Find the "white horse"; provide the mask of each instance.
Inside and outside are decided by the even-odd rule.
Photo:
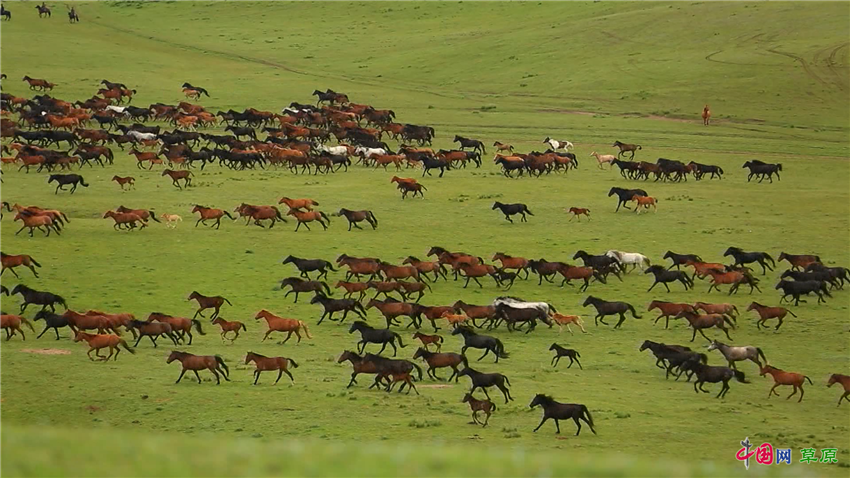
[[[392,153],[382,148],[369,148],[360,146],[355,148],[355,153],[362,158],[367,158],[373,155],[386,155]]]
[[[127,136],[132,138],[138,141],[146,140],[157,139],[157,135],[152,133],[145,133],[137,131],[132,130],[127,132]]]
[[[126,108],[125,107],[109,105],[105,109],[109,111],[112,111],[118,114],[125,116],[127,116]]]
[[[501,297],[497,297],[492,303],[492,306],[496,307],[500,305],[508,306],[514,308],[534,308],[542,310],[548,317],[551,317],[553,313],[557,312],[554,306],[546,302],[528,302],[516,297],[505,296]]]
[[[542,142],[549,144],[552,149],[555,150],[562,149],[566,151],[574,147],[573,143],[566,141],[559,141],[548,137]]]
[[[644,255],[637,253],[624,252],[615,250],[610,250],[606,252],[606,256],[613,258],[619,262],[623,267],[625,272],[625,265],[633,265],[632,271],[639,266],[643,272],[645,267],[649,267],[651,264],[650,260]]]
[[[347,146],[333,146],[333,147],[325,145],[321,145],[316,148],[320,151],[326,152],[333,155],[348,156],[349,154],[349,150]]]

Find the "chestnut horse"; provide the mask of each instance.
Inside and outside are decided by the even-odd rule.
[[[297,232],[302,224],[309,230],[311,230],[308,223],[314,221],[318,221],[326,231],[331,220],[324,212],[318,211],[311,211],[303,212],[298,209],[291,209],[287,214],[296,218],[298,222],[295,231]],[[324,221],[328,221],[326,225]]]
[[[265,319],[269,328],[261,341],[265,341],[272,332],[287,332],[287,338],[281,343],[286,343],[291,337],[294,332],[297,337],[297,343],[300,343],[301,337],[300,330],[303,329],[307,338],[312,339],[306,323],[300,320],[279,317],[262,308],[255,316],[255,321],[261,318]]]
[[[770,319],[778,319],[778,323],[775,328],[777,331],[783,323],[783,321],[787,314],[791,314],[793,317],[798,318],[794,313],[787,309],[782,307],[771,307],[762,305],[756,302],[752,302],[747,309],[747,311],[755,310],[760,317],[757,323],[757,328],[761,328],[762,324],[766,326],[765,322]]]
[[[244,323],[236,321],[227,321],[219,317],[214,319],[213,318],[212,323],[220,326],[221,330],[221,339],[223,343],[225,339],[227,332],[234,332],[235,336],[231,339],[229,339],[232,345],[239,336],[239,330],[248,331]]]
[[[764,376],[769,373],[773,378],[775,383],[769,392],[768,399],[772,395],[780,395],[774,390],[781,385],[789,385],[793,387],[792,393],[785,400],[789,399],[800,390],[800,396],[797,403],[802,401],[804,394],[803,386],[804,380],[808,380],[810,384],[814,383],[806,376],[802,374],[784,371],[769,365],[766,365],[760,368],[760,375]]]
[[[232,220],[237,220],[227,212],[221,209],[207,207],[199,205],[195,205],[191,213],[199,212],[200,217],[195,227],[202,223],[206,226],[206,221],[215,219],[215,223],[211,226],[220,229],[220,221],[223,216],[226,216]]]
[[[220,312],[220,308],[225,302],[229,305],[233,305],[229,300],[221,296],[210,296],[208,297],[201,294],[194,290],[187,299],[188,301],[195,300],[198,302],[199,308],[193,317],[193,319],[199,315],[205,318],[201,311],[212,308],[216,310],[214,312],[210,318],[211,320],[216,318]]]
[[[574,335],[570,327],[570,324],[574,324],[578,326],[583,333],[587,333],[583,326],[583,322],[580,316],[576,315],[565,315],[558,313],[553,313],[552,318],[553,322],[558,325],[559,329],[559,333],[561,333],[564,325],[566,326],[571,335]]]
[[[135,190],[135,178],[130,176],[126,177],[121,177],[116,175],[112,177],[112,181],[116,181],[120,186],[123,192],[125,184],[129,184]]]
[[[586,216],[589,221],[591,218],[590,213],[590,209],[586,208],[571,207],[566,211],[574,215],[570,218],[570,222],[577,217],[580,223],[582,215]]]
[[[711,111],[710,113],[709,105],[705,105],[703,110],[701,116],[703,120],[703,124],[707,127],[710,123]]]
[[[525,272],[525,279],[528,279],[529,274],[528,269],[528,259],[521,257],[514,257],[497,251],[492,258],[493,261],[499,260],[502,265],[501,269],[513,269]]]
[[[177,340],[184,341],[187,334],[189,338],[188,346],[192,344],[193,336],[191,332],[191,327],[194,324],[199,334],[206,335],[202,330],[200,321],[196,319],[190,319],[182,317],[175,317],[158,312],[152,312],[147,319],[148,322],[155,321],[161,322],[169,324],[174,332],[179,334]]]
[[[91,361],[96,360],[90,356],[92,351],[103,361],[108,361],[114,355],[116,361],[120,350],[119,345],[132,354],[135,354],[135,350],[128,345],[124,339],[116,335],[106,334],[89,334],[78,330],[75,335],[74,342],[86,341],[90,347],[87,354]],[[99,350],[109,347],[109,354],[106,358],[99,354]]]
[[[682,311],[688,311],[693,313],[697,312],[695,308],[689,304],[685,303],[674,303],[663,301],[653,300],[649,305],[647,310],[651,311],[657,308],[661,313],[654,322],[653,325],[657,324],[660,319],[665,318],[665,329],[669,328],[669,321],[670,317],[674,317]]]
[[[137,228],[136,223],[140,221],[141,225],[140,230],[147,227],[147,221],[136,213],[120,213],[110,210],[104,213],[103,218],[112,218],[115,222],[113,226],[115,230],[121,229],[121,226],[126,225],[128,231]]]
[[[200,385],[202,383],[197,370],[209,369],[216,378],[216,384],[219,385],[220,381],[219,372],[228,382],[229,369],[222,358],[218,355],[210,356],[201,356],[179,351],[172,351],[166,361],[169,364],[176,360],[180,361],[182,366],[182,370],[180,375],[175,383],[179,383],[187,370],[192,370],[196,376]]]
[[[317,206],[320,204],[312,199],[307,198],[297,199],[291,199],[287,197],[283,197],[279,200],[279,204],[285,204],[291,209],[303,209],[307,211],[311,211],[313,206]]]
[[[15,267],[24,266],[30,269],[37,279],[39,276],[34,267],[42,267],[35,259],[28,255],[10,255],[0,252],[0,262],[2,262],[2,270],[0,270],[0,276],[8,268],[16,277],[20,277],[14,270]]]
[[[24,229],[29,228],[29,236],[32,237],[36,228],[44,232],[46,237],[50,235],[51,228],[55,231],[57,235],[61,235],[60,232],[59,225],[49,216],[35,215],[27,211],[23,211],[17,213],[13,220],[14,221],[22,220],[23,226],[14,234],[17,235]],[[47,229],[42,229],[43,226]]]
[[[20,332],[23,341],[25,339],[25,335],[21,327],[22,323],[28,326],[33,333],[36,333],[32,324],[26,317],[8,314],[0,315],[0,326],[7,334],[6,338],[7,342],[16,332]]]
[[[189,187],[191,184],[191,180],[192,172],[187,170],[181,171],[176,171],[169,169],[165,169],[160,176],[164,176],[168,175],[172,179],[173,185],[177,187],[181,190],[184,189],[179,185],[179,180],[184,180],[184,187]]]
[[[838,405],[839,407],[844,399],[850,402],[850,376],[839,374],[832,374],[828,382],[827,386],[830,387],[835,383],[839,383],[843,386],[845,393],[838,399]]]
[[[277,384],[284,372],[294,384],[294,379],[288,368],[291,363],[293,368],[298,368],[298,364],[293,359],[284,357],[268,357],[248,351],[245,360],[245,365],[253,361],[256,367],[254,373],[255,379],[253,384],[257,386],[261,372],[279,370],[278,376],[274,383]]]

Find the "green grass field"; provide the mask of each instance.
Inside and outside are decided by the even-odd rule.
[[[772,383],[750,363],[740,365],[752,384],[733,383],[725,400],[694,392],[691,384],[666,381],[648,352],[637,352],[643,339],[686,344],[691,330],[678,322],[665,331],[645,309],[650,300],[727,301],[699,281],[694,291],[645,292],[652,280],[635,272],[620,281],[591,285],[589,294],[635,304],[644,319],[628,319],[621,330],[593,326],[591,311],[580,307],[587,294],[534,281],[518,281],[510,294],[553,303],[561,312],[583,314],[589,335],[540,328],[530,335],[494,330],[512,356],[498,364],[469,353],[476,369],[508,374],[516,401],[500,406],[486,429],[471,425],[468,407],[460,401],[469,384],[420,383],[421,396],[367,391],[368,378],[345,390],[351,366],[336,364],[337,355],[357,341],[344,325],[317,323],[320,307],[285,300],[276,283],[296,270],[279,262],[287,255],[333,259],[341,253],[399,261],[437,245],[490,258],[495,252],[569,262],[578,248],[597,254],[612,249],[644,253],[659,264],[665,251],[694,252],[717,263],[726,247],[819,255],[831,265],[850,265],[850,133],[847,3],[357,3],[135,2],[76,4],[83,23],[69,26],[58,2],[51,20],[38,20],[31,3],[3,2],[15,17],[2,25],[4,92],[28,96],[23,74],[58,82],[54,95],[64,99],[88,99],[104,77],[139,90],[132,104],[177,103],[184,80],[207,88],[213,96],[201,103],[210,110],[248,107],[276,111],[293,101],[310,102],[313,89],[343,91],[355,102],[393,109],[401,122],[434,125],[437,147],[448,148],[454,134],[513,143],[520,151],[541,150],[544,136],[573,141],[582,167],[565,175],[508,180],[486,158],[483,167],[423,178],[427,198],[402,201],[388,180],[394,173],[355,166],[347,173],[307,177],[281,170],[234,172],[216,166],[195,174],[194,187],[179,192],[157,171],[138,171],[131,157],[119,153],[114,167],[82,171],[91,187],[55,196],[44,175],[4,169],[2,200],[62,209],[72,220],[60,237],[26,237],[8,213],[2,220],[2,251],[31,254],[43,265],[39,280],[23,269],[21,283],[62,294],[72,308],[192,316],[195,304],[185,301],[191,290],[229,298],[222,316],[249,326],[234,345],[223,344],[210,323],[187,351],[222,355],[230,365],[233,383],[175,382],[180,369],[164,362],[170,347],[141,342],[135,356],[123,353],[117,362],[92,363],[68,337],[16,338],[2,344],[2,472],[12,475],[507,475],[721,476],[759,474],[847,476],[850,406],[835,407],[840,389],[824,387],[831,373],[850,373],[848,292],[837,290],[826,304],[801,304],[779,332],[756,330],[753,315],[743,313],[733,343],[760,346],[773,365],[810,376],[803,403],[766,397]],[[613,213],[616,201],[605,196],[610,187],[635,184],[595,165],[591,151],[610,153],[613,140],[642,144],[636,159],[676,158],[723,166],[725,180],[639,184],[660,201],[658,214]],[[232,209],[240,203],[274,204],[280,196],[315,198],[329,214],[341,207],[373,210],[381,223],[378,230],[346,232],[345,220],[334,220],[329,231],[294,231],[294,222],[266,230],[226,221],[218,231],[193,226],[193,203]],[[573,437],[574,425],[563,421],[563,437],[556,437],[551,421],[534,434],[542,412],[527,405],[538,392],[590,407],[599,434]],[[121,205],[183,215],[177,231],[158,224],[138,233],[115,232],[103,212]],[[307,321],[315,338],[296,344],[259,343],[266,326],[252,318],[260,308]],[[753,443],[793,448],[794,465],[745,469],[733,456],[747,435]],[[252,366],[242,365],[247,350],[297,359],[294,386],[265,374],[259,386],[250,385]],[[488,303],[503,292],[487,280],[484,288],[440,281],[423,304]],[[754,158],[783,164],[782,181],[748,184],[741,163]],[[742,312],[751,300],[774,305],[780,296],[773,288],[786,263],[762,279],[762,293],[730,297]],[[527,203],[535,215],[527,224],[509,224],[491,207],[493,200]],[[550,367],[552,341],[581,351],[583,370]],[[838,465],[796,463],[804,447],[838,448]],[[569,223],[563,207],[590,207],[594,220]],[[138,189],[122,193],[110,177],[135,175]],[[459,351],[461,341],[442,330],[445,351]],[[710,103],[715,124],[703,128],[698,113]],[[15,311],[19,299],[2,297],[3,310]],[[7,272],[2,281],[9,288],[19,282]],[[712,351],[709,363],[722,365],[722,356]],[[59,349],[69,354],[37,354],[42,349]],[[373,309],[369,322],[384,323]]]

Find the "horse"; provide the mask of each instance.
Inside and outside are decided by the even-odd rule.
[[[632,305],[624,302],[610,302],[589,295],[581,306],[586,307],[591,304],[596,308],[597,314],[595,317],[595,324],[597,327],[600,321],[605,326],[609,325],[604,321],[604,317],[608,315],[619,315],[620,319],[614,327],[616,329],[620,327],[625,320],[625,312],[630,311],[635,319],[640,319],[643,317],[638,315]]]
[[[837,406],[840,406],[843,400],[850,402],[850,376],[839,374],[832,374],[827,384],[827,387],[831,387],[834,383],[839,383],[843,386],[844,390],[844,394],[839,398]]]
[[[593,278],[602,283],[607,284],[605,277],[598,271],[590,267],[578,267],[565,264],[557,271],[564,277],[560,286],[562,287],[566,284],[573,286],[570,282],[573,279],[580,279],[584,281],[584,284],[578,289],[581,293],[588,289],[590,283],[590,279]]]
[[[487,388],[494,386],[498,388],[503,393],[506,404],[513,399],[510,394],[510,390],[506,387],[511,386],[508,377],[500,373],[483,373],[468,367],[457,373],[457,377],[466,376],[470,377],[472,386],[469,393],[474,393],[475,389],[480,388],[483,390],[488,399],[490,399]]]
[[[298,293],[311,292],[323,293],[327,295],[331,294],[330,288],[325,282],[306,280],[296,277],[290,277],[280,281],[280,291],[284,290],[288,286],[292,288],[284,296],[284,298],[293,293],[295,293],[295,303],[297,303]]]
[[[474,280],[479,286],[480,289],[484,286],[478,281],[478,277],[483,277],[489,275],[493,278],[497,285],[501,285],[494,275],[496,270],[494,266],[483,264],[466,264],[458,263],[454,268],[455,270],[463,273],[462,276],[466,277],[466,281],[463,288],[467,288],[470,279]]]
[[[407,360],[388,359],[376,354],[367,353],[363,358],[363,362],[370,362],[374,363],[377,370],[375,381],[371,387],[378,386],[383,378],[392,377],[391,382],[386,386],[386,391],[390,392],[395,383],[404,382],[398,391],[401,392],[406,384],[409,388],[408,395],[411,388],[419,395],[413,382],[411,373],[415,368],[418,373],[418,377],[421,382],[422,378],[422,369],[416,364]]]
[[[579,365],[580,369],[584,369],[583,368],[580,363],[579,359],[580,355],[578,351],[572,349],[568,349],[561,346],[556,343],[553,343],[548,350],[556,352],[554,357],[553,355],[552,362],[552,366],[556,367],[561,357],[565,356],[570,359],[570,363],[568,367],[570,369],[574,361]]]
[[[4,6],[0,6],[0,16],[2,16],[4,20],[9,21],[11,20],[12,16],[11,11],[7,10]]]
[[[159,336],[164,335],[171,339],[174,345],[178,345],[177,337],[175,336],[169,323],[165,322],[150,322],[134,320],[131,320],[125,323],[125,327],[129,330],[134,329],[138,331],[138,337],[133,347],[137,347],[139,343],[144,336],[148,336],[155,348],[157,347],[156,341]]]
[[[722,179],[723,170],[720,166],[703,164],[692,161],[690,161],[687,165],[693,172],[696,180],[701,180],[705,174],[710,174],[710,179],[714,179],[715,175],[718,179]]]
[[[190,319],[182,317],[175,317],[159,312],[153,312],[148,315],[147,322],[157,321],[169,324],[174,332],[179,334],[177,338],[182,341],[185,340],[185,336],[188,335],[189,339],[188,345],[192,345],[193,336],[191,332],[192,325],[194,324],[199,334],[206,335],[203,331],[199,320],[195,319]]]
[[[807,302],[800,299],[800,295],[807,295],[813,292],[818,296],[818,303],[822,302],[826,302],[822,295],[832,297],[827,288],[826,282],[813,280],[805,281],[794,281],[780,280],[775,287],[776,290],[782,290],[783,294],[780,303],[789,295],[793,297],[795,301],[795,305],[799,305],[800,302]]]
[[[301,277],[309,278],[308,272],[318,271],[319,273],[316,279],[323,277],[327,278],[328,271],[336,271],[330,262],[320,259],[304,259],[289,255],[282,262],[282,264],[293,263],[300,272]]]
[[[117,357],[120,352],[119,345],[132,354],[136,353],[134,349],[130,348],[126,341],[117,335],[105,334],[89,334],[78,330],[75,335],[74,342],[79,342],[84,340],[88,343],[89,347],[87,354],[91,361],[95,360],[91,355],[92,350],[101,361],[108,361],[114,355],[114,360],[117,361]],[[105,357],[99,354],[99,351],[104,348],[109,348],[109,355]]]
[[[510,151],[508,152],[513,153],[514,147],[510,144],[504,143],[498,142],[500,141],[495,141],[493,145],[499,152],[506,151]]]
[[[253,384],[257,386],[260,375],[263,371],[272,371],[276,370],[280,373],[274,383],[276,385],[285,372],[294,385],[294,378],[288,369],[290,364],[294,368],[298,368],[298,364],[293,359],[284,357],[269,357],[248,351],[244,360],[246,365],[253,361],[256,367],[254,373],[255,379]]]
[[[49,18],[51,17],[51,10],[44,2],[40,5],[36,5],[35,8],[37,9],[39,18],[41,18],[45,16]]]
[[[423,334],[417,331],[413,334],[412,339],[419,339],[425,349],[428,350],[428,345],[434,344],[436,348],[437,352],[440,352],[443,341],[443,337],[439,335],[431,335]]]
[[[69,19],[69,23],[79,23],[80,20],[78,16],[74,7],[71,7],[67,13]]]
[[[543,143],[548,144],[553,150],[564,149],[562,150],[567,151],[575,146],[569,141],[562,141],[556,140],[547,136],[543,141]]]
[[[371,343],[382,344],[382,347],[378,354],[383,353],[388,343],[394,350],[393,356],[397,356],[397,348],[394,342],[398,341],[399,346],[403,348],[406,347],[403,343],[400,335],[387,329],[375,329],[362,320],[358,320],[353,323],[349,329],[349,334],[353,333],[356,331],[361,334],[361,339],[358,343],[359,351],[362,354],[365,350],[366,343]]]
[[[13,296],[17,294],[21,295],[23,299],[20,309],[22,314],[29,304],[41,305],[43,310],[49,306],[52,312],[55,312],[55,303],[61,304],[67,310],[68,308],[64,298],[50,292],[45,292],[34,290],[23,284],[18,284],[12,289],[11,294]]]
[[[717,272],[713,270],[708,270],[706,271],[712,278],[712,283],[707,291],[710,292],[713,288],[719,291],[719,285],[724,284],[732,284],[729,291],[729,295],[737,291],[741,284],[748,284],[751,288],[751,295],[754,289],[761,291],[757,284],[758,284],[758,280],[747,272],[732,271],[726,272]]]
[[[234,221],[237,220],[226,211],[221,209],[207,207],[199,205],[195,205],[192,210],[192,213],[199,213],[199,218],[195,226],[196,227],[200,224],[207,225],[206,220],[215,220],[215,223],[210,227],[220,228],[221,217],[226,216]]]
[[[398,184],[398,190],[401,191],[403,200],[405,199],[408,193],[413,192],[412,196],[414,199],[418,193],[424,200],[424,195],[423,190],[427,192],[427,188],[423,185],[418,183],[405,183],[403,182]]]
[[[466,369],[469,367],[467,359],[464,355],[455,353],[447,353],[431,352],[424,348],[419,347],[413,355],[412,359],[422,358],[429,366],[425,374],[437,380],[443,380],[437,376],[435,370],[438,368],[450,367],[454,371],[448,380],[449,382],[454,378],[457,383],[459,371],[457,367],[462,363]]]
[[[460,403],[469,403],[472,413],[473,423],[482,424],[485,428],[487,425],[492,411],[496,410],[495,404],[489,400],[478,400],[470,393],[466,393]],[[478,411],[484,412],[486,416],[484,423],[481,423],[478,417]]]
[[[693,329],[693,333],[691,341],[692,343],[695,339],[697,331],[707,340],[711,340],[704,334],[703,329],[714,327],[721,329],[729,340],[733,340],[730,336],[727,328],[725,327],[724,322],[729,324],[730,327],[734,328],[734,325],[729,318],[721,314],[707,314],[703,315],[693,312],[687,310],[683,310],[674,317],[674,319],[685,318]]]
[[[419,272],[421,277],[428,279],[427,272],[434,272],[434,277],[433,281],[435,282],[442,276],[444,280],[447,280],[445,268],[440,261],[422,261],[414,256],[408,256],[401,264],[409,264],[416,268]]]
[[[222,317],[218,317],[214,319],[213,318],[212,323],[218,325],[221,329],[221,339],[223,343],[225,339],[227,332],[234,332],[235,336],[229,341],[232,345],[238,337],[240,329],[247,332],[247,329],[244,323],[236,321],[227,321],[221,318]]]
[[[491,210],[499,209],[504,214],[506,219],[513,224],[513,221],[510,216],[517,214],[522,214],[521,222],[527,222],[526,213],[529,215],[534,216],[534,215],[524,203],[505,204],[497,201],[492,205]]]
[[[44,237],[49,237],[51,230],[55,231],[57,235],[60,235],[60,230],[59,223],[54,220],[51,216],[36,214],[26,210],[17,213],[13,219],[14,222],[20,220],[23,222],[23,226],[14,234],[17,235],[26,228],[29,228],[29,234],[31,238],[36,228],[46,233]],[[47,229],[42,229],[43,227]]]
[[[120,230],[122,226],[127,226],[127,230],[131,230],[136,228],[136,223],[140,221],[141,225],[140,230],[147,227],[147,220],[135,213],[123,213],[110,210],[104,213],[103,218],[112,218],[114,221],[113,229]]]
[[[654,274],[654,281],[650,288],[646,292],[650,292],[656,285],[660,283],[665,286],[666,290],[670,292],[669,286],[666,283],[678,281],[681,282],[686,290],[693,288],[694,284],[691,279],[685,272],[679,271],[670,271],[659,265],[654,265],[647,268],[644,274]]]
[[[710,113],[709,105],[706,104],[703,109],[701,116],[702,117],[704,126],[708,126],[710,123],[711,111]]]
[[[477,327],[474,319],[482,319],[492,322],[495,318],[496,307],[493,305],[474,305],[468,304],[459,299],[452,306],[455,310],[463,312],[472,322]]]
[[[644,266],[649,267],[651,266],[651,262],[645,255],[638,253],[632,253],[615,250],[608,250],[604,255],[614,258],[620,265],[624,272],[626,272],[625,265],[632,265],[632,270],[633,270],[639,267],[644,272]]]
[[[696,312],[695,307],[685,303],[676,303],[654,300],[648,306],[647,311],[651,311],[657,309],[662,313],[654,321],[653,325],[657,324],[660,319],[665,318],[665,329],[669,328],[669,321],[670,317],[674,317],[682,311],[685,310]]]
[[[310,334],[306,323],[300,320],[280,317],[262,308],[255,316],[255,320],[265,319],[269,328],[264,335],[262,341],[265,341],[272,332],[287,332],[287,338],[281,343],[286,343],[291,337],[293,333],[297,336],[297,343],[300,343],[301,339],[300,329],[303,329],[307,338],[310,339],[314,338]]]
[[[404,294],[409,298],[413,293],[418,293],[418,296],[415,302],[419,302],[424,295],[426,289],[429,291],[433,292],[430,286],[427,282],[414,282],[400,281],[397,280],[397,284],[401,285],[404,290]]]
[[[777,262],[787,260],[792,267],[792,270],[805,270],[810,265],[814,263],[822,263],[820,256],[816,255],[801,255],[789,254],[782,251],[778,257]]]
[[[173,229],[177,227],[177,223],[182,221],[182,217],[175,214],[170,214],[164,213],[159,216],[166,221],[166,227]]]
[[[737,322],[736,317],[738,310],[734,304],[728,303],[711,304],[702,302],[694,302],[694,309],[698,311],[701,310],[708,314],[721,314],[729,316],[733,321]]]
[[[454,138],[453,143],[458,142],[460,145],[460,149],[462,150],[468,147],[473,148],[473,150],[478,151],[483,154],[487,154],[486,153],[485,147],[483,142],[478,140],[465,138],[457,135]]]
[[[646,196],[636,195],[631,199],[636,202],[635,210],[636,214],[640,214],[641,208],[648,210],[651,205],[657,214],[657,204],[658,200],[655,198]]]
[[[696,376],[696,380],[694,383],[695,394],[701,391],[705,393],[711,393],[703,388],[704,383],[712,383],[723,382],[722,386],[716,398],[723,398],[730,389],[729,385],[729,381],[733,378],[742,383],[751,383],[745,379],[744,373],[727,367],[717,366],[710,366],[702,363],[698,358],[694,357],[682,364],[682,368],[693,371]]]
[[[212,308],[216,310],[214,312],[210,318],[211,320],[216,318],[220,312],[220,308],[225,302],[229,305],[233,305],[229,300],[221,296],[205,296],[194,290],[187,299],[189,301],[196,300],[199,306],[199,308],[193,317],[193,319],[199,315],[205,318],[201,311]]]
[[[162,172],[161,176],[169,176],[172,180],[174,186],[181,190],[185,187],[189,187],[191,184],[191,177],[193,174],[192,172],[187,170],[181,171],[175,171],[170,169],[166,169]],[[184,180],[184,186],[180,187],[179,180]]]
[[[345,361],[351,362],[353,370],[351,376],[349,384],[347,386],[348,389],[356,383],[356,376],[361,373],[378,374],[379,372],[376,362],[364,360],[361,356],[354,352],[346,350],[340,355],[336,363],[341,363]],[[389,384],[389,378],[381,375],[376,375],[376,381],[368,388],[371,388],[378,385],[380,380],[385,379],[388,381],[387,387]]]
[[[295,230],[296,233],[302,224],[310,231],[310,228],[308,223],[314,221],[318,221],[325,231],[327,229],[331,219],[323,212],[319,211],[309,211],[303,212],[298,209],[292,209],[286,214],[297,218],[297,225]],[[326,220],[328,224],[324,224]]]
[[[769,254],[765,252],[745,252],[741,249],[737,247],[729,247],[723,254],[724,257],[732,255],[734,259],[734,266],[743,265],[756,262],[762,266],[763,270],[763,275],[766,275],[766,269],[773,271],[776,266],[775,262]],[[770,265],[766,264],[769,260]]]
[[[810,378],[802,374],[784,371],[769,365],[760,366],[760,376],[764,376],[769,373],[773,378],[775,383],[768,394],[768,400],[771,395],[780,395],[774,390],[781,385],[789,385],[793,387],[793,391],[785,400],[789,399],[800,390],[800,396],[797,403],[802,401],[804,394],[803,386],[804,380],[808,380],[809,384],[813,384]]]
[[[608,163],[610,168],[613,161],[617,160],[617,157],[612,155],[601,155],[594,151],[588,156],[594,156],[597,160],[599,169],[604,169],[601,165]]]
[[[687,265],[687,261],[699,262],[703,262],[701,256],[694,254],[679,254],[668,250],[663,257],[663,259],[669,259],[673,262],[668,268],[668,270],[673,268],[674,266],[679,270],[681,265]]]
[[[667,368],[669,372],[668,362],[673,355],[685,352],[691,352],[691,348],[677,345],[669,345],[662,343],[657,343],[646,339],[638,350],[642,352],[644,350],[649,349],[656,358],[656,367],[663,369]]]
[[[570,223],[573,219],[578,218],[579,223],[582,215],[586,216],[588,220],[591,220],[590,209],[586,208],[571,207],[568,210],[564,209],[568,212],[574,215],[569,219]]]
[[[761,176],[758,182],[762,182],[767,177],[772,184],[772,175],[776,174],[778,179],[781,180],[779,173],[782,169],[782,164],[772,164],[766,163],[756,160],[752,160],[744,163],[741,169],[749,169],[750,171],[747,178],[748,183],[756,175]]]
[[[371,210],[350,210],[342,207],[338,212],[331,215],[336,216],[344,216],[349,222],[348,231],[351,231],[352,226],[362,230],[362,228],[357,223],[365,220],[370,224],[373,230],[377,229],[378,222]]]
[[[746,310],[749,311],[754,310],[759,314],[759,319],[756,323],[758,328],[760,329],[768,319],[778,319],[778,323],[775,328],[775,332],[780,328],[786,315],[790,314],[797,319],[797,317],[794,313],[787,309],[782,307],[771,307],[762,305],[756,302],[752,302]]]
[[[34,276],[37,278],[39,277],[35,267],[41,267],[40,263],[30,256],[25,254],[19,255],[11,255],[0,252],[0,263],[2,263],[2,270],[0,270],[0,275],[8,269],[18,278],[20,278],[18,274],[15,272],[14,268],[20,266],[24,266],[30,269]]]
[[[493,307],[505,306],[517,309],[537,309],[542,313],[541,318],[542,321],[551,327],[552,323],[548,319],[553,313],[557,312],[554,306],[547,302],[528,302],[516,297],[506,296],[499,296],[492,303]]]
[[[631,152],[630,160],[634,159],[635,152],[642,149],[641,145],[633,144],[629,144],[623,143],[619,141],[615,141],[612,146],[619,148],[619,152],[617,158],[623,155],[627,152]]]
[[[18,331],[21,334],[22,340],[25,340],[25,334],[21,328],[21,324],[27,325],[33,333],[36,333],[32,324],[26,317],[16,315],[6,314],[0,315],[0,326],[6,333],[6,341],[10,340]],[[58,338],[58,331],[57,333],[57,340]]]
[[[499,358],[507,358],[510,356],[504,350],[504,346],[498,338],[476,334],[473,330],[466,326],[460,326],[452,331],[451,335],[461,335],[464,340],[464,345],[461,350],[461,354],[465,355],[466,350],[470,348],[485,349],[485,353],[477,360],[479,361],[485,357],[488,353],[492,352],[495,357],[495,363],[498,363]]]
[[[617,187],[613,187],[609,190],[608,197],[610,197],[615,194],[618,196],[619,201],[615,212],[619,211],[620,206],[622,206],[626,209],[632,209],[625,205],[629,201],[633,200],[634,196],[639,195],[644,196],[648,196],[645,190],[639,189],[625,189]]]
[[[46,325],[44,329],[35,339],[38,339],[51,328],[53,328],[56,336],[56,340],[60,339],[58,332],[58,328],[69,327],[69,320],[64,316],[49,312],[46,310],[39,310],[34,317],[33,321],[44,320]]]
[[[128,184],[135,190],[135,178],[131,176],[123,177],[115,175],[111,180],[118,183],[123,192],[125,190],[124,186]]]
[[[205,95],[208,97],[210,96],[207,90],[201,87],[194,86],[187,82],[184,82],[181,88],[183,88],[185,94],[185,90],[191,90]],[[198,95],[199,99],[200,95]]]
[[[243,216],[249,217],[245,224],[248,225],[253,218],[254,224],[264,229],[264,227],[261,221],[266,220],[272,220],[269,229],[273,228],[277,221],[287,222],[285,218],[282,217],[278,209],[273,206],[260,206],[243,203],[233,210]]]
[[[192,370],[195,374],[199,384],[202,383],[199,375],[198,370],[206,369],[213,373],[216,379],[216,384],[220,386],[220,379],[219,372],[224,377],[226,381],[230,381],[229,376],[229,369],[221,356],[217,355],[211,356],[202,356],[180,351],[172,351],[166,361],[169,364],[176,360],[180,361],[182,366],[182,370],[180,375],[175,383],[179,383],[187,370]]]
[[[322,304],[324,311],[317,325],[320,325],[326,316],[330,320],[336,320],[332,318],[333,313],[343,311],[343,316],[340,320],[340,324],[345,320],[349,312],[353,312],[365,320],[367,312],[357,300],[351,298],[337,299],[332,299],[318,292],[311,300],[309,304]]]
[[[81,175],[75,174],[51,174],[47,182],[49,184],[56,180],[57,186],[54,194],[58,194],[59,189],[64,191],[64,186],[70,184],[72,185],[69,193],[73,194],[79,184],[84,187],[88,187],[89,185],[85,183],[84,179]]]
[[[560,434],[559,420],[573,419],[577,427],[576,437],[578,436],[582,427],[579,420],[585,421],[595,435],[596,433],[593,426],[593,421],[590,413],[586,406],[582,404],[567,404],[558,402],[548,395],[540,394],[536,394],[528,408],[533,408],[539,405],[544,409],[543,417],[540,423],[532,432],[538,431],[547,420],[551,418],[555,421],[556,427],[556,433]]]
[[[761,368],[762,364],[759,360],[759,355],[765,362],[767,366],[767,360],[763,352],[759,347],[747,346],[730,346],[714,340],[708,347],[708,351],[719,350],[727,360],[729,367],[736,369],[735,361],[749,360],[755,363]]]
[[[561,333],[564,325],[565,325],[572,336],[573,334],[569,324],[574,324],[578,326],[583,333],[587,333],[583,326],[583,322],[580,316],[574,315],[566,315],[555,313],[552,317],[553,322],[558,325],[559,329],[559,333]]]

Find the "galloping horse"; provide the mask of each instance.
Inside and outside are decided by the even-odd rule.
[[[223,359],[219,355],[209,356],[201,356],[179,351],[172,351],[166,362],[169,364],[176,360],[180,361],[182,366],[182,370],[180,375],[175,383],[179,383],[187,370],[192,370],[196,376],[200,385],[202,383],[199,375],[198,370],[208,369],[213,373],[216,379],[216,384],[219,385],[220,381],[219,372],[228,381],[229,370]]]
[[[193,317],[193,319],[199,315],[205,318],[201,311],[212,308],[216,310],[214,312],[210,318],[211,320],[216,318],[220,312],[220,308],[225,302],[229,305],[233,305],[225,298],[221,296],[210,296],[208,297],[201,294],[194,290],[187,299],[188,301],[195,300],[198,302],[199,308]]]
[[[703,110],[701,115],[703,120],[703,124],[707,127],[710,123],[711,111],[710,113],[709,105],[706,104]]]
[[[216,221],[213,225],[216,229],[220,229],[220,221],[222,216],[226,216],[232,220],[237,220],[227,212],[221,209],[211,208],[199,205],[195,205],[191,213],[199,212],[200,218],[196,223],[196,227],[202,223],[206,226],[206,221],[214,219]]]
[[[14,271],[14,268],[22,265],[30,269],[37,279],[39,276],[34,267],[42,267],[35,259],[28,255],[10,255],[0,252],[0,262],[2,262],[2,271],[0,271],[0,275],[8,269],[17,277],[19,278],[18,274]]]

